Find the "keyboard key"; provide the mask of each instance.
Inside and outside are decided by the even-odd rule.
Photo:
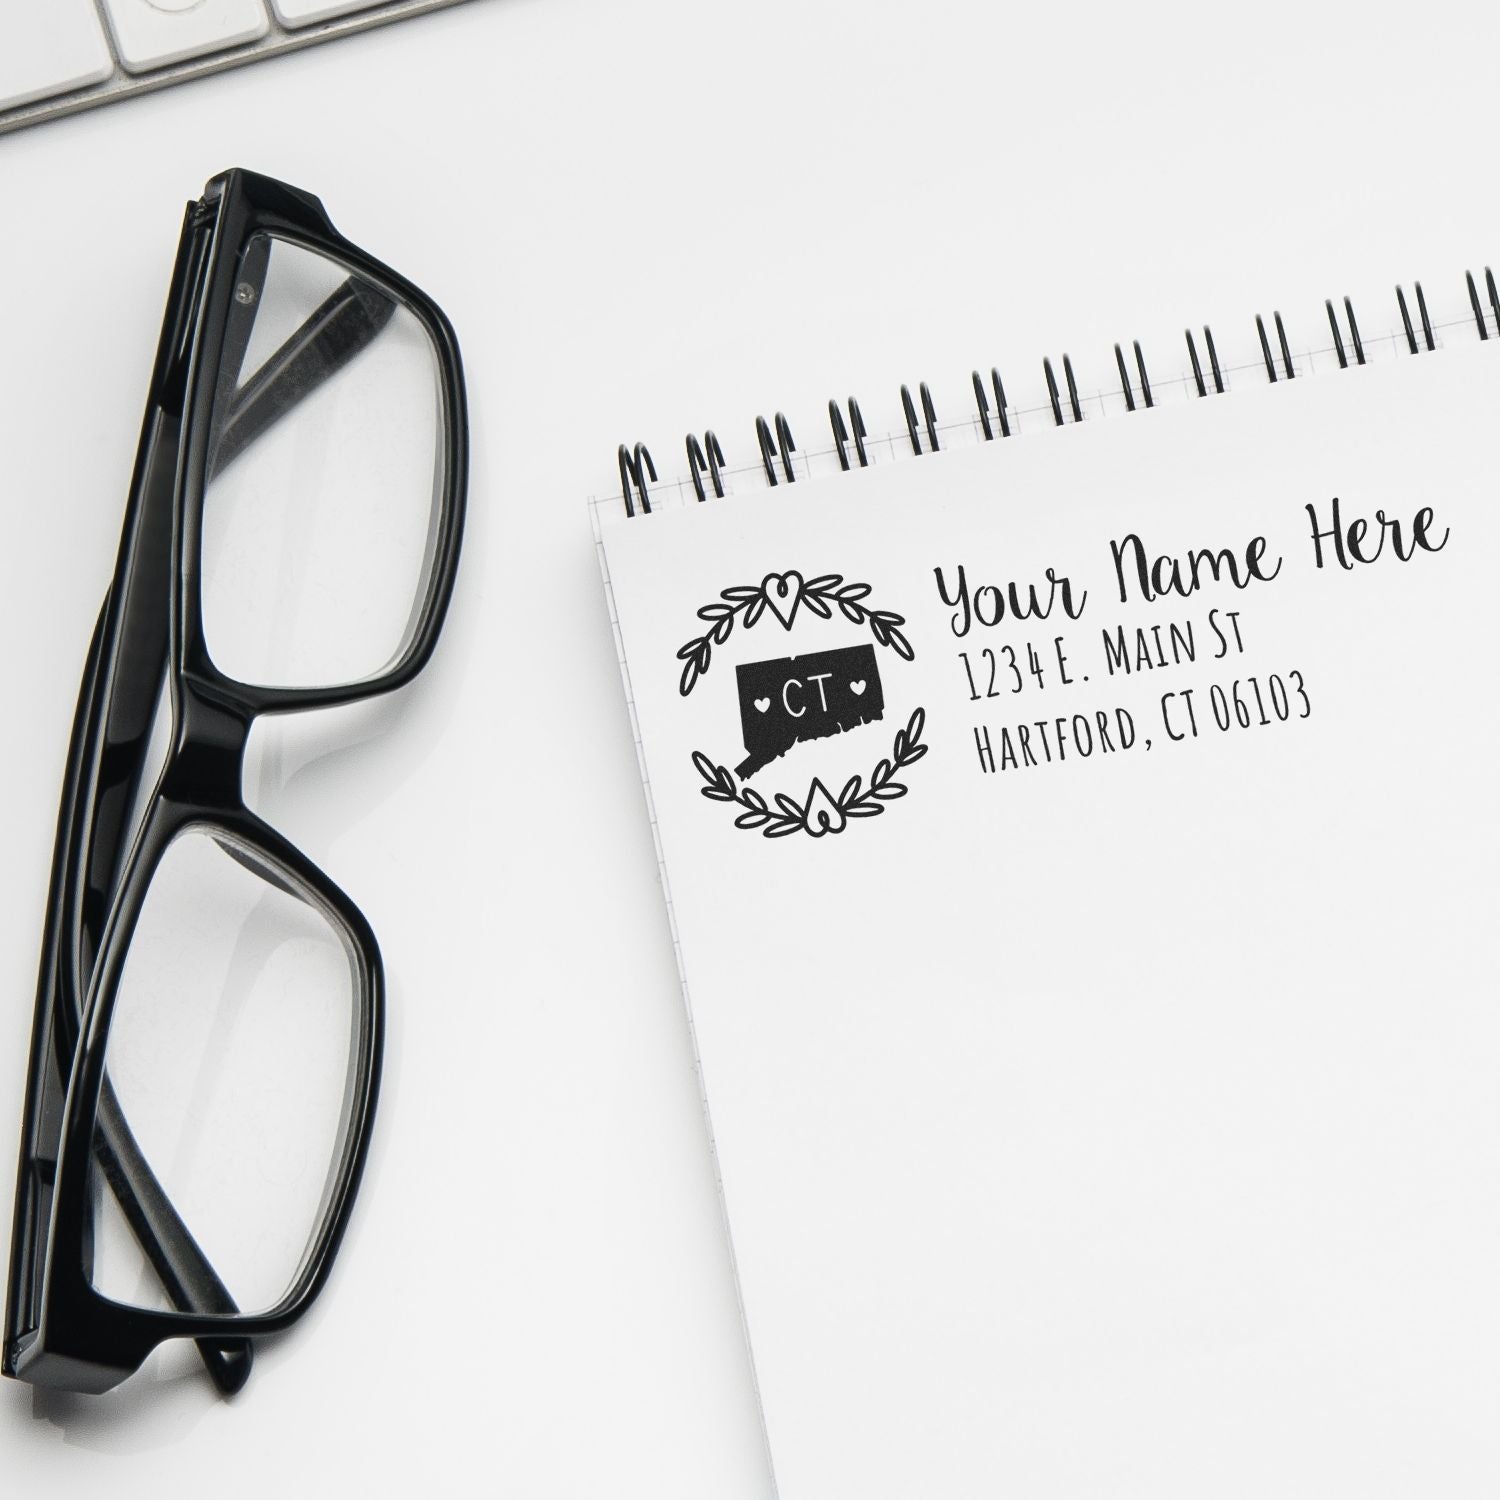
[[[296,28],[359,11],[373,8],[385,0],[271,0],[277,18],[288,28]]]
[[[0,111],[108,79],[115,67],[92,0],[4,0],[0,5]]]
[[[269,31],[269,22],[262,0],[103,0],[123,66],[132,73],[141,73],[261,38]]]

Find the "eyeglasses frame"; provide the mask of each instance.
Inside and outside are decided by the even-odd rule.
[[[466,397],[457,339],[445,315],[423,291],[340,235],[316,197],[238,168],[212,180],[185,218],[134,471],[116,570],[91,645],[71,741],[54,856],[29,1069],[7,1299],[3,1372],[45,1386],[102,1392],[132,1373],[167,1338],[193,1337],[220,1389],[237,1390],[249,1375],[251,1339],[290,1327],[322,1291],[347,1224],[369,1147],[378,1092],[384,1028],[384,969],[375,935],[358,907],[312,861],[244,804],[242,762],[251,725],[261,715],[341,706],[406,685],[431,658],[452,595],[463,528],[468,464]],[[240,1313],[143,1162],[110,1148],[128,1195],[120,1202],[177,1310],[126,1307],[94,1290],[85,1264],[92,1228],[90,1189],[101,1112],[114,1108],[104,1069],[109,1030],[128,947],[155,869],[173,840],[192,827],[217,835],[269,867],[259,873],[318,908],[347,942],[358,984],[358,1027],[344,1151],[332,1177],[325,1215],[287,1292],[270,1310]],[[241,257],[257,233],[331,259],[414,315],[432,340],[442,405],[442,494],[435,508],[427,589],[397,659],[370,679],[327,687],[271,687],[237,682],[214,666],[205,638],[201,596],[202,518],[223,349]],[[132,641],[148,611],[161,610],[162,555],[169,557],[166,676],[173,707],[173,744],[111,893],[91,879],[103,798],[140,779],[161,673]],[[54,1122],[59,1132],[48,1223],[42,1231],[36,1187]],[[67,1078],[65,1100],[47,1099],[49,1051]],[[81,948],[99,917],[102,895],[107,903],[90,974]],[[176,439],[168,515],[160,446]],[[132,764],[126,776],[104,781],[105,758],[113,752]],[[111,739],[114,718],[128,712],[130,733]]]

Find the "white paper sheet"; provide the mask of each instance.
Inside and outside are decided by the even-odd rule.
[[[603,540],[656,818],[772,1457],[782,1500],[905,1497],[1473,1495],[1492,1485],[1500,1450],[1500,1120],[1493,584],[1500,558],[1500,348],[1483,345],[1257,389],[604,525]],[[885,703],[881,719],[794,746],[745,779],[736,666],[871,645]],[[833,804],[855,774],[859,800],[918,708],[924,755],[890,774],[908,793],[815,838],[796,822],[816,779]],[[1145,602],[1132,570],[1122,600],[1111,548],[1134,534],[1149,560],[1228,548],[1241,574]],[[958,569],[987,618],[1001,589],[1067,577],[1075,612],[955,630]],[[679,649],[715,625],[697,613],[737,587],[763,592],[757,620],[743,604],[685,697]],[[1365,555],[1391,520],[1374,562],[1317,566],[1308,505],[1329,529],[1336,495],[1344,532],[1362,518]],[[695,751],[793,826],[766,838],[753,802],[709,800]],[[866,610],[898,613],[915,659],[882,640]],[[819,687],[789,669],[780,714],[806,710]],[[997,769],[983,770],[977,731],[986,730]],[[1123,634],[1130,671],[1109,662]],[[1245,570],[1256,537],[1262,582]]]

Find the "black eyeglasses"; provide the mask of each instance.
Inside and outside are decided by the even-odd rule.
[[[45,1387],[102,1392],[128,1376],[163,1339],[191,1337],[220,1390],[238,1390],[250,1373],[253,1339],[295,1322],[325,1283],[351,1208],[370,1137],[382,1056],[383,986],[379,948],[363,914],[315,865],[245,805],[241,778],[247,738],[257,716],[351,703],[406,684],[431,657],[452,590],[460,548],[467,470],[467,419],[459,351],[447,318],[422,292],[339,236],[316,198],[268,178],[231,170],[187,208],[113,576],[89,649],[67,761],[43,941],[11,1243],[3,1372]],[[151,780],[153,729],[170,731],[159,776]]]

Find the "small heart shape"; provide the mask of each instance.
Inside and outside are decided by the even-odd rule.
[[[859,680],[850,682],[851,691],[856,695],[862,695],[866,688],[867,684],[865,680]]]
[[[804,809],[804,828],[814,838],[842,831],[846,825],[846,816],[819,779],[815,778],[811,785],[807,802]]]
[[[768,604],[786,629],[790,629],[802,595],[804,580],[800,574],[794,571],[783,574],[768,574],[763,582],[762,589]]]
[[[758,712],[763,713],[768,711],[770,704],[770,698],[759,698],[754,701],[754,706]]]

